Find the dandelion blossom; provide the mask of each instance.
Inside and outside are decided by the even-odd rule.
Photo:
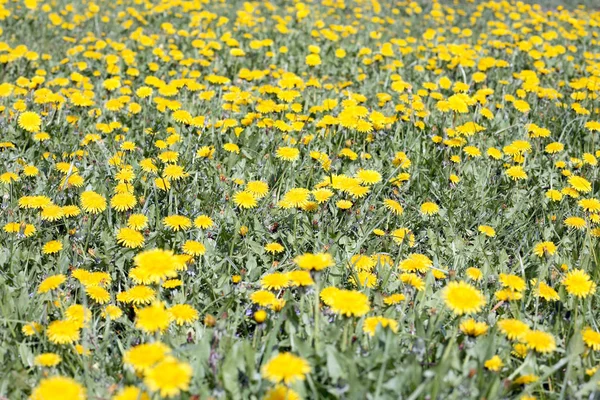
[[[57,289],[60,285],[66,281],[66,276],[62,274],[50,276],[43,280],[38,289],[37,293],[40,294],[45,293],[49,291]]]
[[[375,335],[377,326],[379,326],[383,329],[386,328],[395,333],[398,332],[398,322],[392,319],[380,316],[370,317],[366,318],[363,324],[363,332],[367,333],[370,337]]]
[[[314,254],[308,253],[295,257],[294,262],[301,268],[307,270],[312,270],[319,271],[334,265],[334,261],[332,256],[327,253],[318,253]]]
[[[176,232],[181,230],[185,230],[189,229],[192,225],[192,221],[188,218],[184,216],[178,215],[171,215],[163,218],[163,224],[168,228]]]
[[[137,269],[130,270],[130,275],[133,273],[141,283],[147,284],[152,283],[157,283],[164,279],[178,276],[177,275],[177,270],[181,267],[181,263],[173,253],[171,250],[151,249],[138,254],[134,258],[134,263]]]
[[[542,257],[545,255],[551,256],[555,254],[557,249],[557,247],[554,243],[549,241],[547,241],[536,244],[533,251],[538,257]]]
[[[77,323],[77,321],[69,320],[58,320],[49,324],[46,333],[48,338],[52,343],[59,344],[69,344],[79,340],[80,334],[80,324]]]
[[[478,231],[489,237],[494,237],[496,234],[495,230],[490,226],[486,225],[481,225],[478,227]]]
[[[470,314],[479,312],[486,302],[482,293],[478,289],[465,282],[462,281],[458,282],[450,282],[443,291],[442,295],[447,306],[457,315]]]
[[[551,334],[538,330],[530,330],[524,334],[523,339],[528,348],[536,351],[540,353],[548,353],[553,352],[556,348],[556,343],[554,338]]]
[[[81,194],[80,199],[82,207],[84,211],[89,213],[96,214],[105,210],[106,208],[106,200],[104,197],[93,191],[86,191]]]
[[[469,336],[476,337],[483,335],[488,332],[488,325],[484,322],[479,322],[473,319],[474,318],[470,318],[460,323],[459,327],[462,332]]]
[[[300,396],[293,390],[283,385],[280,384],[270,389],[269,389],[263,398],[263,400],[301,400]]]
[[[330,305],[331,308],[334,313],[348,317],[354,316],[359,317],[370,311],[370,305],[368,297],[364,294],[354,290],[339,290],[333,294],[332,301]]]
[[[147,307],[136,310],[136,328],[140,329],[148,333],[163,332],[168,328],[173,317],[171,313],[167,310],[162,302],[156,302]]]
[[[239,191],[233,196],[233,200],[236,205],[242,208],[248,209],[256,207],[257,205],[256,197],[252,193],[248,191]]]
[[[18,119],[18,123],[19,127],[29,132],[36,132],[40,131],[42,121],[40,116],[34,112],[28,111],[20,114]]]
[[[148,219],[145,215],[141,214],[131,214],[128,219],[127,224],[129,228],[134,229],[138,231],[142,230],[147,227]]]
[[[274,272],[276,273],[271,273],[264,276],[261,280],[261,286],[266,289],[273,290],[280,290],[290,285],[290,279],[288,273],[280,273]]]
[[[436,204],[432,202],[426,202],[421,205],[420,209],[422,214],[427,215],[433,215],[438,213],[439,211],[439,206]]]
[[[214,224],[213,220],[208,216],[206,215],[200,215],[194,219],[194,225],[198,228],[202,229],[206,229],[211,228]]]
[[[141,233],[136,230],[129,228],[121,228],[117,233],[116,237],[119,244],[128,248],[135,248],[142,247],[145,241],[144,237]]]
[[[402,215],[404,211],[404,210],[401,204],[394,200],[390,199],[384,199],[384,204],[386,208],[396,215]]]
[[[486,369],[496,372],[500,370],[504,365],[504,364],[501,358],[497,355],[496,355],[491,358],[485,361],[484,365]]]
[[[505,171],[506,175],[512,179],[514,181],[527,179],[528,177],[527,173],[524,170],[521,166],[517,165],[509,168]]]
[[[584,298],[593,293],[596,289],[596,285],[591,279],[589,275],[584,271],[580,269],[576,269],[571,271],[566,275],[562,281],[562,284],[565,286],[568,293],[574,296]]]
[[[177,396],[183,391],[188,391],[193,371],[192,367],[187,363],[181,362],[170,356],[168,356],[146,372],[144,382],[149,389],[153,392],[158,391],[162,397],[170,398]]]
[[[201,243],[197,241],[192,240],[188,240],[183,244],[182,249],[184,253],[193,256],[199,256],[205,254],[206,250],[205,246]]]
[[[600,332],[595,331],[589,327],[587,327],[581,332],[584,343],[590,348],[595,351],[600,351]]]
[[[259,290],[251,294],[250,298],[252,302],[260,306],[265,307],[270,307],[276,302],[277,298],[273,293],[266,290]]]
[[[123,193],[119,193],[112,197],[111,202],[111,207],[116,210],[120,212],[130,210],[136,205],[137,201],[136,197],[130,193],[127,192]]]
[[[262,368],[262,376],[274,383],[278,383],[282,382],[286,384],[291,384],[297,381],[305,380],[306,376],[311,370],[310,366],[307,361],[302,358],[286,352],[287,353],[280,353],[270,359]]]
[[[181,326],[185,324],[190,324],[199,319],[198,311],[191,306],[187,304],[178,304],[169,308],[168,311],[177,325]]]
[[[584,193],[589,193],[592,189],[591,183],[586,179],[582,177],[578,176],[571,176],[568,181],[572,188],[579,192]]]
[[[49,378],[42,379],[36,388],[31,393],[30,400],[86,400],[86,389],[81,384],[70,378],[57,375]]]
[[[153,342],[151,343],[143,344],[133,347],[125,352],[123,359],[124,364],[132,368],[137,372],[141,373],[145,373],[150,370],[151,367],[160,361],[164,359],[164,357],[170,353],[169,347],[160,342]]]
[[[91,286],[87,288],[86,287],[86,292],[89,297],[93,300],[100,304],[104,304],[108,302],[110,299],[110,293],[105,289],[99,286]]]
[[[298,159],[299,157],[300,152],[297,148],[289,147],[281,147],[277,149],[276,153],[276,157],[285,161],[294,161]]]
[[[45,254],[54,254],[60,252],[63,248],[62,242],[61,242],[57,240],[53,240],[45,243],[41,251]]]
[[[43,353],[35,357],[34,362],[35,365],[45,367],[52,367],[58,365],[62,360],[62,359],[58,354],[54,353]]]

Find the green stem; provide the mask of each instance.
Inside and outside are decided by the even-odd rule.
[[[348,338],[349,334],[348,333],[351,320],[350,318],[345,318],[345,323],[343,331],[342,343],[341,348],[342,352],[345,352],[347,348],[348,344]]]
[[[320,309],[319,305],[320,285],[320,273],[316,271],[315,275],[315,279],[316,283],[315,287],[314,304],[314,330],[313,337],[315,350],[319,355],[319,325]]]
[[[376,400],[379,399],[380,394],[382,387],[386,369],[388,358],[389,351],[389,347],[391,342],[391,330],[386,328],[386,335],[384,351],[384,358],[381,366],[376,388],[375,397]]]

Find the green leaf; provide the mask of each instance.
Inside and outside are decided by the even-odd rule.
[[[345,375],[343,371],[339,361],[337,355],[338,350],[334,347],[330,345],[326,346],[327,362],[327,369],[329,377],[335,381],[340,378],[345,378]]]

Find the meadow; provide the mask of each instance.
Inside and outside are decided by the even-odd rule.
[[[322,0],[318,1],[120,0],[0,0],[0,399],[64,400],[251,399],[592,399],[600,391],[600,293],[600,184],[598,180],[600,149],[600,12],[593,2],[581,6],[500,1]]]

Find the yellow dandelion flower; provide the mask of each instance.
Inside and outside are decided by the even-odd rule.
[[[290,285],[290,281],[288,273],[282,273],[274,272],[276,273],[271,273],[264,276],[263,277],[260,282],[262,287],[269,290],[280,290]]]
[[[206,250],[205,246],[201,243],[197,241],[192,240],[188,240],[183,244],[182,249],[184,253],[193,256],[199,256],[205,254]]]
[[[164,359],[171,351],[169,347],[161,342],[157,341],[152,343],[142,344],[133,347],[125,352],[123,358],[123,363],[137,372],[145,374],[147,372],[156,364]]]
[[[498,355],[494,355],[493,357],[485,361],[484,366],[487,369],[491,371],[498,372],[504,365],[503,361],[502,360]]]
[[[176,324],[180,326],[186,324],[190,324],[198,320],[199,316],[197,310],[191,306],[187,304],[176,304],[178,305],[171,306],[168,310]]]
[[[329,305],[334,313],[348,317],[354,316],[359,317],[369,312],[370,310],[370,303],[368,297],[364,294],[354,290],[343,290],[341,289],[333,293],[331,302]]]
[[[256,304],[263,307],[270,307],[276,302],[276,297],[273,293],[266,290],[258,290],[250,295],[251,301]]]
[[[542,257],[545,255],[551,256],[555,254],[557,249],[557,247],[554,243],[549,241],[545,241],[545,242],[538,243],[534,246],[534,250],[533,251],[538,257]]]
[[[52,367],[58,365],[62,360],[62,359],[58,354],[54,353],[44,353],[35,357],[34,362],[35,365],[43,367]]]
[[[18,126],[26,131],[35,133],[40,131],[42,121],[40,116],[34,112],[28,111],[20,114],[18,120]]]
[[[283,385],[280,384],[268,390],[262,400],[301,400],[300,396],[293,390]]]
[[[106,208],[106,200],[104,197],[93,191],[86,191],[81,194],[80,199],[81,205],[84,211],[89,213],[96,214],[105,210]]]
[[[181,230],[185,230],[189,229],[192,225],[192,221],[188,218],[184,216],[178,215],[171,215],[163,218],[163,224],[168,228],[176,232]]]
[[[298,287],[306,286],[310,286],[315,284],[315,283],[311,276],[309,271],[299,270],[297,271],[292,271],[288,273],[288,277],[290,281],[290,286],[300,286]]]
[[[233,199],[234,203],[238,206],[242,208],[248,209],[256,207],[257,205],[256,197],[251,192],[247,191],[239,191],[234,194]]]
[[[192,367],[187,363],[179,361],[172,357],[168,356],[146,371],[144,382],[151,392],[159,392],[162,398],[170,398],[178,396],[183,391],[188,391],[193,372]]]
[[[127,224],[128,228],[133,229],[139,231],[144,229],[147,227],[148,219],[145,215],[141,214],[133,214],[129,216]]]
[[[261,370],[262,376],[274,383],[279,383],[283,382],[287,385],[299,381],[305,380],[307,374],[309,374],[311,370],[310,366],[307,361],[290,353],[279,353],[268,361]]]
[[[309,253],[304,254],[296,257],[294,261],[301,269],[308,270],[312,270],[319,271],[334,265],[334,261],[332,256],[327,253],[317,253],[313,254]]]
[[[385,199],[384,202],[385,207],[389,210],[392,211],[393,214],[398,215],[402,215],[404,211],[403,206],[402,208],[401,204],[394,200],[390,199]]]
[[[299,150],[297,148],[289,147],[279,147],[276,152],[276,157],[285,161],[294,161],[298,159],[300,154]]]
[[[111,208],[121,212],[124,211],[131,210],[137,204],[137,200],[135,196],[130,193],[126,192],[124,193],[119,193],[111,198]]]
[[[385,304],[388,305],[393,305],[398,304],[403,301],[407,299],[405,295],[400,293],[397,293],[383,298]]]
[[[117,233],[116,237],[118,243],[128,248],[135,248],[142,247],[145,241],[144,237],[141,233],[136,230],[129,228],[121,228]]]
[[[496,234],[495,230],[491,226],[485,225],[481,225],[478,227],[478,231],[489,237],[494,237]]]
[[[110,293],[105,289],[100,286],[90,286],[86,288],[86,292],[89,297],[93,300],[100,304],[104,304],[110,301]]]
[[[485,299],[482,293],[474,287],[465,282],[462,281],[458,282],[450,282],[443,291],[443,297],[447,307],[449,307],[456,315],[470,314],[479,312],[486,303]]]
[[[52,377],[42,379],[38,385],[34,388],[30,397],[30,400],[86,400],[86,389],[80,384],[71,378],[61,376],[57,375]]]
[[[387,328],[395,333],[398,332],[398,322],[392,319],[379,316],[370,317],[366,318],[363,324],[363,332],[367,333],[370,336],[374,336],[376,332],[377,326],[379,326],[383,329]]]
[[[528,330],[524,335],[522,339],[528,348],[536,351],[542,353],[548,353],[553,352],[556,348],[556,343],[554,338],[551,334],[538,330]]]
[[[57,240],[53,240],[45,243],[41,251],[45,254],[54,254],[60,252],[63,248],[63,243]]]
[[[470,318],[460,323],[459,329],[465,334],[473,337],[477,337],[486,334],[488,330],[488,325],[484,322],[479,322],[473,319],[474,318]]]
[[[580,269],[576,269],[568,272],[564,278],[563,277],[562,284],[565,286],[568,293],[574,296],[584,298],[596,291],[596,285],[591,279],[589,275],[584,271]]]
[[[151,249],[138,254],[134,258],[134,265],[137,267],[130,270],[130,275],[137,281],[144,284],[157,283],[167,278],[173,278],[177,276],[177,272],[181,266],[180,260],[169,250],[155,249]]]
[[[160,302],[154,302],[152,305],[136,310],[136,328],[144,331],[148,333],[163,332],[168,328],[172,319],[172,315],[165,307],[164,303]]]
[[[49,291],[57,289],[60,285],[66,281],[66,276],[62,274],[50,276],[43,280],[39,287],[37,292],[38,294],[45,293]]]
[[[584,193],[589,193],[592,189],[591,183],[586,179],[582,177],[573,175],[573,176],[569,177],[568,181],[572,188],[579,192]]]
[[[48,338],[52,343],[59,344],[69,344],[79,340],[80,334],[80,325],[77,321],[69,320],[58,320],[50,323],[47,329],[46,334]]]
[[[439,206],[436,204],[432,202],[426,202],[421,205],[420,209],[422,214],[427,215],[433,215],[438,213],[439,211]]]
[[[584,328],[581,333],[584,342],[589,348],[595,351],[600,351],[600,332],[595,331],[589,327]]]

